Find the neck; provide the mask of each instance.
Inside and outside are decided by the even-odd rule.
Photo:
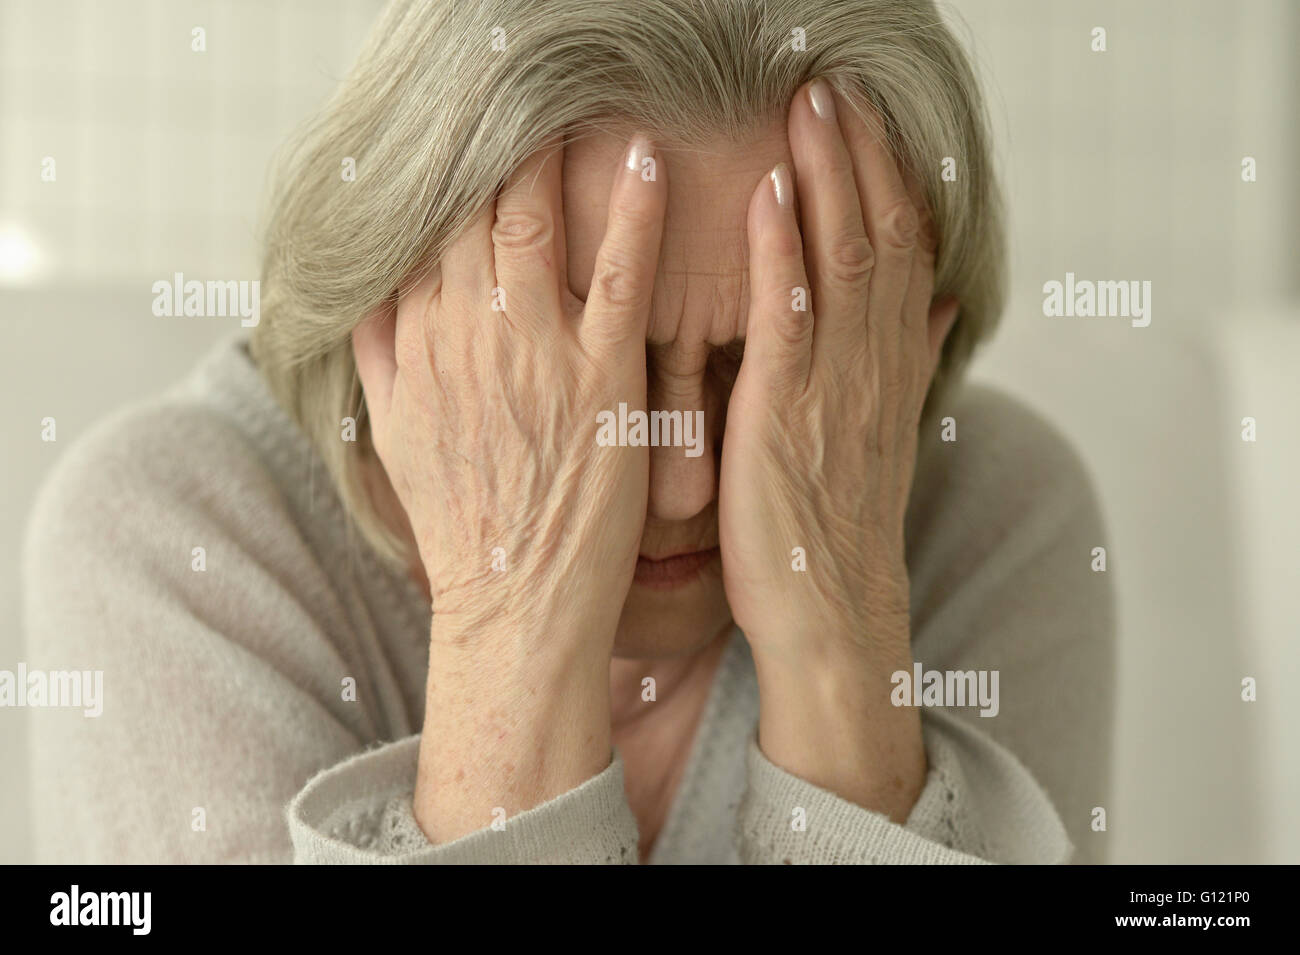
[[[611,738],[625,760],[625,793],[639,824],[639,858],[648,861],[684,773],[715,674],[732,628],[728,626],[704,646],[686,655],[665,660],[614,658],[611,663]],[[654,678],[654,702],[645,699],[644,679]]]
[[[726,647],[732,628],[730,624],[704,645],[690,653],[666,659],[616,657],[610,662],[611,726],[616,741],[639,735],[648,726],[661,726],[678,718],[688,720],[701,711],[718,664]],[[654,700],[647,699],[650,692],[645,681],[653,678]]]

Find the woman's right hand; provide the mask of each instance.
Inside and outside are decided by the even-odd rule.
[[[615,631],[635,570],[648,492],[648,449],[596,446],[597,413],[646,406],[645,337],[667,196],[662,167],[642,176],[651,146],[641,139],[631,145],[612,187],[606,231],[585,305],[568,290],[561,188],[562,144],[536,152],[419,283],[355,328],[352,344],[369,412],[374,447],[410,523],[430,585],[433,610],[427,706],[415,805],[416,817],[432,840],[447,841],[490,824],[497,806],[513,815],[572,788],[609,765],[608,669]]]

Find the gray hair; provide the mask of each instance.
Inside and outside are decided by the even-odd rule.
[[[891,151],[921,185],[939,239],[934,295],[954,295],[962,304],[925,406],[927,422],[979,342],[991,334],[1003,308],[1006,281],[1003,214],[979,87],[964,52],[929,0],[500,0],[391,0],[354,67],[328,104],[290,141],[281,158],[265,230],[262,318],[251,339],[251,350],[270,388],[319,451],[356,528],[383,558],[402,565],[412,557],[396,532],[383,522],[362,478],[364,459],[373,453],[350,344],[351,330],[424,264],[436,260],[524,159],[558,133],[580,135],[609,123],[634,126],[658,138],[700,145],[783,118],[795,90],[813,77],[823,76],[859,111],[868,104],[884,118]],[[357,442],[340,440],[343,417],[357,418]],[[355,162],[355,182],[340,174],[347,158]],[[957,178],[945,182],[942,166],[949,157]]]

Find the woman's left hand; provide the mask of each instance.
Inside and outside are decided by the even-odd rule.
[[[890,706],[890,674],[911,667],[908,576],[904,558],[904,520],[915,466],[919,418],[944,340],[957,314],[956,301],[931,304],[935,243],[923,200],[910,193],[884,141],[820,80],[793,98],[788,133],[798,182],[798,204],[790,169],[782,164],[756,188],[748,212],[750,299],[744,359],[730,399],[722,455],[719,497],[720,542],[726,594],[735,620],[750,642],[760,682],[760,748],[778,766],[856,803],[904,821],[924,782],[926,764],[917,710]]]

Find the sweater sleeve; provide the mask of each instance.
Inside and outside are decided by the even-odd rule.
[[[264,862],[635,862],[638,828],[623,794],[622,761],[615,751],[608,768],[573,790],[514,818],[446,845],[430,846],[410,816],[420,716],[396,675],[423,665],[424,647],[400,657],[376,635],[379,624],[345,578],[342,590],[323,567],[337,556],[313,545],[242,428],[205,408],[177,404],[134,409],[104,423],[69,448],[40,493],[28,525],[24,556],[25,634],[29,669],[95,671],[102,674],[102,712],[93,718],[73,709],[41,708],[30,711],[34,831],[38,860],[63,863]]]
[[[1096,808],[1105,808],[1109,783],[1113,687],[1114,613],[1112,589],[1092,550],[1108,544],[1096,492],[1080,459],[1052,425],[1005,394],[970,384],[956,409],[957,442],[923,444],[908,517],[908,564],[912,579],[913,657],[927,671],[998,671],[999,699],[996,715],[981,716],[979,707],[923,709],[923,735],[929,767],[922,793],[903,826],[804,781],[770,763],[752,736],[747,751],[747,787],[736,824],[741,860],[748,863],[1052,863],[1101,860],[1105,831],[1092,831]]]
[[[413,817],[411,798],[420,736],[416,735],[348,759],[314,777],[289,805],[289,820],[297,863],[483,864],[634,864],[637,860],[638,828],[624,794],[622,760],[616,749],[609,767],[572,790],[529,810],[448,843],[431,845]]]

